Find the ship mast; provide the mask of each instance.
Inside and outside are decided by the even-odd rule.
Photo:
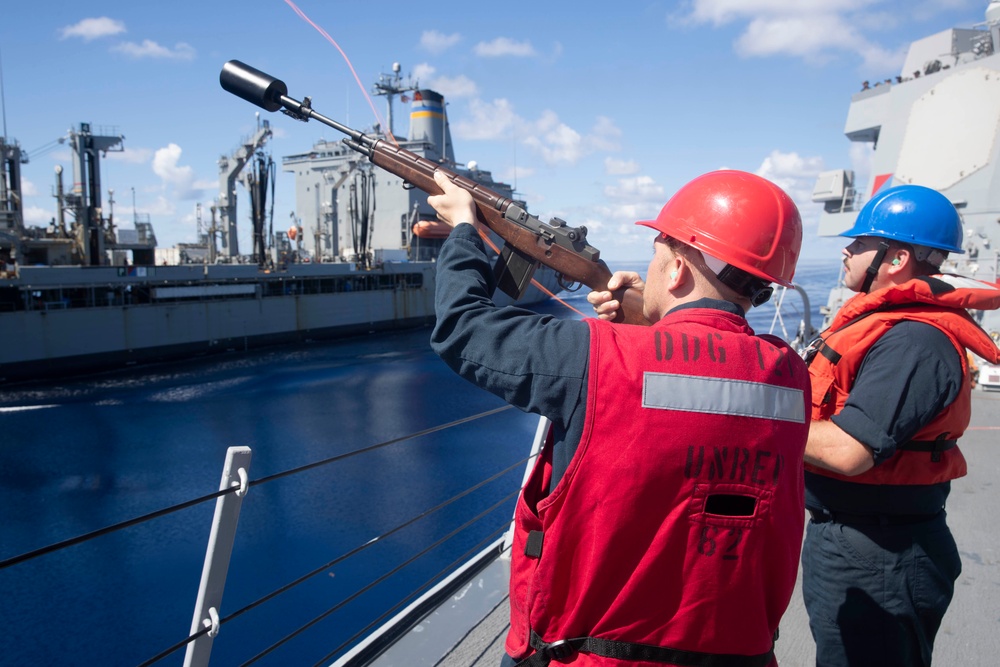
[[[401,68],[400,63],[396,62],[392,65],[392,74],[380,74],[379,79],[373,86],[373,94],[385,96],[387,100],[387,115],[388,135],[394,137],[393,114],[393,103],[395,96],[418,89],[409,79],[404,83],[400,74]],[[404,95],[403,102],[409,101]]]

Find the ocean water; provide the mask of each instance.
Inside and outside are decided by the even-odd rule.
[[[502,402],[460,380],[428,348],[429,328],[138,368],[69,381],[0,389],[0,561],[216,491],[228,446],[247,445],[254,451],[249,476],[254,481],[502,407]],[[537,418],[507,410],[481,419],[392,444],[252,487],[244,502],[220,615],[224,618],[315,569],[321,573],[224,625],[213,646],[212,665],[241,665],[266,652],[254,665],[315,664],[399,601],[506,525]],[[212,501],[0,570],[0,656],[11,665],[139,664],[188,636],[214,505]],[[837,262],[802,262],[796,278],[809,292],[814,327],[838,274]],[[513,470],[440,511],[423,518],[351,558],[322,567],[509,466]],[[485,518],[350,602],[348,597],[482,512]],[[783,304],[784,319],[793,330],[806,308],[791,291]],[[765,306],[747,317],[758,332],[768,331],[775,318]],[[583,313],[590,312],[583,292],[564,298]],[[580,317],[551,302],[541,309],[569,317]],[[269,651],[275,644],[321,616],[311,627]],[[182,649],[158,664],[180,664]]]

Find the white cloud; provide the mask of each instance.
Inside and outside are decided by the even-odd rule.
[[[461,41],[461,36],[457,33],[446,35],[435,30],[429,30],[422,33],[420,41],[420,46],[424,49],[436,55],[442,53]]]
[[[824,170],[824,160],[820,157],[803,157],[794,152],[785,153],[774,149],[762,162],[756,173],[776,184],[788,193],[800,208],[804,206],[812,206],[811,198],[816,179],[819,173]]]
[[[177,43],[173,49],[162,46],[155,42],[147,39],[140,44],[132,42],[124,42],[113,47],[113,51],[119,52],[133,58],[149,58],[183,60],[194,60],[196,51],[193,47],[185,43]]]
[[[639,164],[633,160],[623,160],[615,158],[609,156],[605,158],[604,164],[606,173],[610,175],[625,175],[634,174],[639,171]]]
[[[886,49],[865,35],[865,27],[877,28],[881,35],[898,20],[894,14],[882,12],[876,13],[883,0],[693,0],[688,14],[681,16],[679,22],[689,24],[710,23],[715,26],[745,23],[745,27],[734,43],[734,50],[744,58],[788,55],[815,62],[825,61],[840,53],[851,53],[863,58],[863,67],[890,71],[901,64],[905,54],[904,49],[892,50]]]
[[[524,143],[538,152],[547,164],[576,164],[586,153],[583,143],[583,137],[577,132],[561,121],[553,111],[545,111],[540,119],[536,122],[534,131],[524,139]]]
[[[625,200],[633,202],[658,203],[662,206],[665,202],[664,195],[664,188],[648,176],[640,176],[633,178],[619,179],[617,186],[605,186],[604,193],[610,200]]]
[[[23,219],[24,223],[30,226],[37,226],[46,225],[52,221],[54,217],[54,210],[45,209],[35,206],[28,206],[23,211]]]
[[[505,56],[526,57],[534,56],[536,53],[530,42],[519,42],[506,37],[499,37],[489,42],[481,42],[474,47],[474,53],[479,56],[484,57],[501,57]]]
[[[876,67],[882,69],[891,69],[901,65],[905,53],[901,50],[891,52],[873,43],[860,34],[856,28],[841,17],[833,14],[816,14],[809,16],[775,17],[753,19],[735,44],[736,53],[744,57],[762,57],[785,54],[813,61],[829,59],[835,52],[844,51],[852,52],[862,57],[866,67]]]
[[[692,10],[688,18],[692,21],[698,23],[710,22],[717,26],[730,23],[744,18],[765,15],[791,16],[812,15],[819,13],[835,13],[860,10],[872,5],[877,4],[883,0],[694,0],[691,4]]]
[[[452,130],[455,138],[465,140],[489,140],[507,137],[511,128],[521,123],[509,101],[505,99],[497,99],[490,104],[478,99],[472,99],[469,104],[470,116],[452,125]]]
[[[505,182],[511,183],[515,183],[520,179],[530,178],[535,175],[536,171],[533,167],[516,166],[505,170],[499,174],[500,179]],[[542,200],[540,197],[533,197],[531,202],[536,203]]]
[[[88,42],[99,38],[118,34],[126,32],[126,28],[123,22],[106,17],[84,19],[74,25],[66,26],[60,29],[61,39],[66,39],[72,37],[79,37]]]
[[[110,160],[132,164],[145,164],[149,162],[153,154],[151,149],[145,148],[131,149],[133,148],[125,148],[121,151],[116,151],[107,153],[106,157]]]
[[[23,178],[21,180],[21,192],[23,197],[28,197],[37,196],[40,194],[37,188],[33,182]]]
[[[623,132],[607,117],[599,116],[589,134],[583,135],[559,119],[558,115],[549,110],[544,112],[540,118],[532,124],[528,124],[522,141],[538,153],[548,165],[575,164],[583,158],[596,152],[606,152],[620,150],[619,140]]]
[[[478,88],[474,81],[463,75],[455,77],[439,77],[428,79],[424,85],[444,95],[446,99],[454,99],[475,97],[478,93]]]
[[[622,135],[622,131],[614,123],[612,119],[604,116],[599,116],[596,121],[594,126],[591,131],[585,138],[585,142],[591,151],[616,151],[620,149],[620,145],[619,141]]]
[[[167,147],[159,149],[155,153],[152,163],[152,168],[155,174],[162,180],[165,187],[171,188],[178,198],[185,199],[194,198],[202,194],[194,182],[195,177],[193,169],[189,166],[183,166],[179,165],[182,149],[177,144],[171,143]]]
[[[427,63],[420,63],[413,70],[413,76],[415,80],[422,81],[426,79],[430,79],[436,73],[436,68]]]
[[[162,217],[171,216],[176,213],[176,208],[175,201],[159,194],[155,199],[153,203],[138,212],[146,213],[152,217]]]

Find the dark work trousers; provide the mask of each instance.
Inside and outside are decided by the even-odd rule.
[[[816,646],[816,667],[917,667],[930,665],[934,639],[954,592],[954,583],[961,571],[961,561],[943,510],[937,517],[921,523],[906,525],[849,525],[833,522],[808,522],[802,555],[804,600]]]

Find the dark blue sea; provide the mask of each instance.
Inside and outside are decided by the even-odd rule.
[[[503,402],[460,380],[429,350],[427,328],[337,341],[214,356],[186,362],[147,366],[66,381],[0,388],[0,561],[217,491],[228,446],[249,446],[253,453],[248,477],[254,481],[362,449],[370,451],[252,486],[243,504],[220,616],[225,618],[316,569],[319,574],[226,622],[214,642],[211,664],[309,665],[331,661],[325,657],[403,599],[487,541],[507,524],[538,419],[512,409],[411,439],[405,436],[503,407]],[[0,570],[0,663],[14,665],[138,665],[185,638],[189,631],[214,509],[213,500]],[[839,275],[837,262],[802,262],[796,280],[810,293],[813,326],[820,327],[820,309]],[[508,467],[496,480],[342,561],[343,556]],[[482,513],[484,518],[354,599],[351,595]],[[791,336],[802,315],[803,302],[789,291],[783,310]],[[749,315],[758,332],[770,330],[774,312],[766,306]],[[582,291],[565,299],[587,313]],[[182,664],[182,648],[157,664]],[[552,302],[540,310],[579,317]]]

